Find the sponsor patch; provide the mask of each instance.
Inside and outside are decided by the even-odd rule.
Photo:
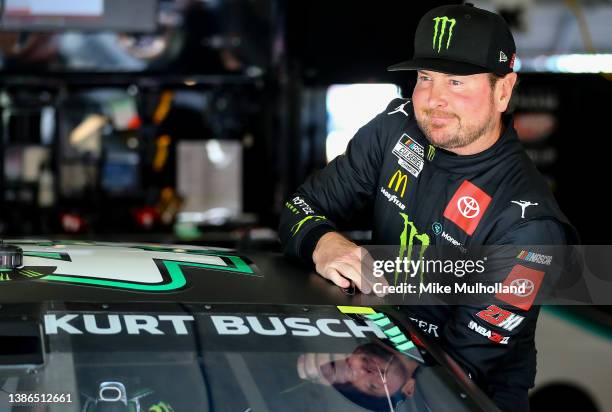
[[[445,209],[443,216],[454,223],[470,236],[473,234],[482,218],[492,199],[488,194],[467,180],[465,180],[457,190]]]
[[[402,210],[405,210],[406,207],[404,203],[403,203],[399,200],[397,195],[389,193],[384,187],[381,187],[380,190],[384,197],[390,202],[394,204]]]
[[[520,294],[500,293],[496,294],[496,298],[502,301],[524,310],[529,310],[534,301],[543,279],[545,272],[532,269],[519,264],[516,264],[508,276],[504,281],[502,285],[509,286],[519,286],[524,285],[526,293]]]
[[[392,176],[389,182],[387,187],[397,193],[400,193],[400,197],[404,197],[405,192],[408,180],[407,175],[403,173],[399,170],[396,171]]]
[[[398,164],[414,176],[418,177],[424,166],[424,147],[413,139],[408,134],[403,133],[391,152],[398,158]]]
[[[298,207],[302,210],[304,214],[309,215],[315,214],[315,212],[306,201],[299,196],[295,196],[291,201],[294,207]]]
[[[509,338],[501,335],[486,328],[480,325],[474,321],[469,321],[468,328],[478,333],[492,341],[499,344],[508,344]]]
[[[513,331],[516,327],[520,325],[524,319],[524,317],[511,312],[494,305],[490,305],[489,307],[477,313],[476,316],[490,324],[509,331]]]
[[[409,117],[409,114],[405,111],[404,107],[411,102],[410,101],[410,100],[407,101],[401,104],[393,110],[392,111],[387,113],[387,115],[393,115],[391,114],[401,113],[407,117]]]
[[[517,257],[518,259],[533,263],[549,266],[552,262],[552,256],[537,253],[524,250],[519,253]]]
[[[511,203],[518,205],[521,209],[521,218],[525,219],[525,216],[526,208],[532,206],[537,206],[540,204],[527,201],[519,200],[517,201],[511,201]]]
[[[443,225],[438,222],[434,222],[432,225],[432,230],[435,235],[440,237],[445,240],[453,246],[459,249],[462,253],[466,254],[467,250],[462,243],[458,241],[452,236],[444,230]]]

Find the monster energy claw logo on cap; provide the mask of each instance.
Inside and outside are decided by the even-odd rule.
[[[433,49],[436,50],[436,40],[437,42],[437,52],[439,53],[441,49],[443,40],[447,33],[446,49],[448,49],[450,45],[453,33],[453,29],[456,23],[456,19],[451,19],[445,16],[440,17],[436,17],[433,19],[435,22],[433,40]],[[451,27],[448,27],[448,31],[446,30],[449,22]]]

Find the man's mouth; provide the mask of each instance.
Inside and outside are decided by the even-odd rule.
[[[445,126],[451,122],[455,117],[454,115],[445,114],[441,113],[427,113],[427,117],[428,119],[430,124],[435,127],[441,127]]]
[[[450,113],[438,112],[434,112],[428,111],[424,113],[431,118],[454,118],[455,116],[454,114]]]
[[[332,360],[332,362],[324,364],[319,367],[321,373],[326,380],[330,383],[334,383],[334,378],[335,370],[334,363]]]
[[[443,127],[449,124],[454,119],[450,117],[432,117],[434,116],[430,117],[430,124],[434,127]]]

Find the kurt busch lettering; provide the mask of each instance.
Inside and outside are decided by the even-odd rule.
[[[360,325],[350,319],[322,319],[312,320],[308,318],[291,317],[283,319],[275,316],[262,317],[252,316],[210,316],[218,335],[244,335],[255,334],[271,336],[291,335],[295,336],[312,337],[323,335],[339,338],[365,338],[366,334],[382,339],[387,337],[373,321],[365,321],[366,325]]]
[[[139,335],[143,334],[154,335],[165,335],[169,334],[182,335],[188,334],[187,325],[194,320],[193,316],[187,315],[124,315],[114,314],[104,315],[82,314],[45,314],[44,319],[45,332],[49,335],[64,333],[75,335],[89,334],[96,335],[115,335],[125,333],[129,335]]]
[[[322,335],[338,338],[362,338],[370,336],[383,339],[387,337],[373,321],[366,321],[364,326],[351,319],[343,319],[325,318],[313,320],[308,318],[292,317],[283,318],[276,316],[248,316],[212,315],[209,319],[218,335],[244,335],[255,334],[269,336],[291,335],[301,337],[314,337]],[[120,334],[137,335],[187,335],[194,317],[189,315],[162,315],[116,314],[101,315],[87,314],[47,314],[43,317],[46,335],[68,334],[73,335],[116,335]]]

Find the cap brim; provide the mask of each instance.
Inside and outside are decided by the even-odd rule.
[[[430,70],[449,74],[466,75],[491,72],[491,69],[480,66],[467,63],[452,61],[444,59],[428,58],[416,58],[411,60],[405,61],[388,67],[387,71],[416,70]]]

